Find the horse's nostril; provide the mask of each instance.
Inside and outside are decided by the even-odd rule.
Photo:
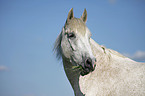
[[[92,64],[92,60],[93,59],[89,58],[86,60],[86,64],[92,65],[90,64]]]
[[[91,70],[94,70],[95,66],[96,59],[87,58],[85,62],[85,66],[83,67],[88,68]]]

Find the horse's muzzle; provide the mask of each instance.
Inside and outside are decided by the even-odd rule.
[[[96,60],[96,59],[87,58],[82,66],[82,70],[83,69],[80,74],[83,76],[86,75],[91,72],[95,70],[96,62],[95,64]]]

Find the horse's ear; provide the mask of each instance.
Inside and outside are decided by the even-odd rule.
[[[81,18],[86,24],[87,18],[87,13],[86,8],[85,8],[83,13],[81,17]]]
[[[72,7],[68,14],[67,21],[72,20],[70,19],[74,18],[73,8]]]

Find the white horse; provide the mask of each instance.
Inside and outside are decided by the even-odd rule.
[[[86,23],[87,18],[87,14],[86,9],[84,11],[81,17],[82,18],[75,18],[73,13],[73,9],[72,8],[69,12],[66,22],[62,30],[55,43],[55,47],[54,48],[58,58],[62,58],[65,72],[71,84],[74,91],[75,96],[145,96],[145,64],[136,62],[128,58],[113,50],[105,48],[106,47],[101,46],[94,41],[94,40],[90,38],[91,34],[85,23]]]

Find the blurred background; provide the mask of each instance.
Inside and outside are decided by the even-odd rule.
[[[64,72],[62,63],[56,59],[55,55],[53,51],[53,46],[56,39],[62,28],[65,23],[68,13],[71,8],[74,8],[74,16],[80,18],[80,17],[86,7],[88,15],[87,24],[88,27],[92,33],[92,38],[99,44],[117,51],[124,55],[129,57],[136,61],[141,62],[145,62],[145,0],[72,0],[74,1],[66,0],[0,0],[0,96],[74,96],[73,91],[68,81]]]

